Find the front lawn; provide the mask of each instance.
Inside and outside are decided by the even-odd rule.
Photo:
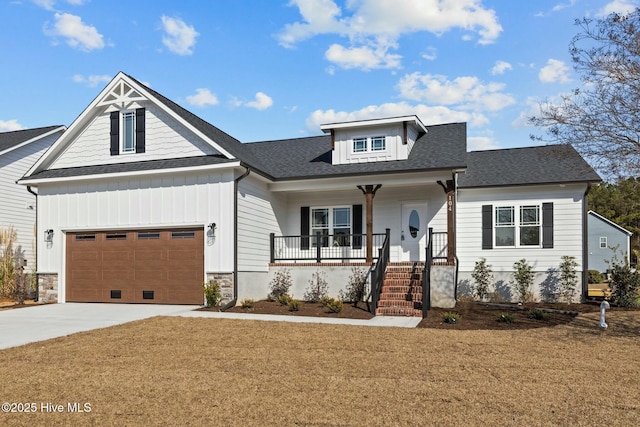
[[[317,426],[411,425],[637,425],[640,421],[640,388],[638,384],[638,361],[640,357],[640,313],[619,311],[608,316],[609,329],[604,333],[597,328],[597,313],[582,314],[567,323],[553,327],[522,331],[411,329],[285,323],[197,318],[159,317],[0,351],[3,402],[37,403],[37,413],[0,413],[0,425],[312,425]],[[90,403],[91,413],[67,413],[67,403]],[[40,405],[47,402],[65,407],[64,413],[42,412]]]

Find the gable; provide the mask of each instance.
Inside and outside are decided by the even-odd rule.
[[[604,235],[618,235],[627,237],[632,235],[633,233],[623,227],[593,211],[589,211],[588,222],[589,232],[596,232]]]
[[[68,146],[64,152],[53,162],[49,169],[56,169],[83,166],[89,166],[190,157],[209,155],[220,155],[219,151],[215,149],[183,126],[173,117],[155,105],[147,101],[138,101],[128,104],[126,111],[133,111],[144,109],[145,133],[144,152],[120,153],[119,137],[116,154],[112,152],[111,139],[111,119],[112,115],[120,116],[120,110],[110,107],[98,114]]]
[[[119,73],[73,123],[62,137],[33,166],[26,175],[31,176],[49,169],[77,168],[126,163],[136,163],[171,159],[214,155],[229,159],[237,158],[225,146],[241,145],[238,141],[219,131],[212,131],[213,126],[202,127],[190,119],[188,112],[124,73]],[[224,145],[218,144],[218,137]]]

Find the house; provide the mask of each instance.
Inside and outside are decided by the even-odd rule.
[[[127,75],[119,72],[20,182],[39,189],[38,234],[46,239],[39,247],[39,281],[42,300],[199,304],[203,303],[202,281],[218,280],[230,305],[244,298],[265,299],[270,279],[285,267],[293,278],[292,294],[299,298],[316,273],[326,274],[330,294],[337,295],[356,268],[369,274],[372,301],[379,314],[419,314],[430,306],[450,306],[455,303],[458,278],[470,274],[474,261],[483,256],[494,261],[506,277],[512,259],[524,256],[534,262],[541,282],[548,266],[558,264],[561,254],[575,254],[581,272],[586,269],[586,191],[599,177],[571,147],[543,147],[484,154],[466,152],[466,124],[459,123],[425,126],[415,115],[324,125],[320,136],[244,144]]]
[[[65,126],[50,126],[46,127],[0,133],[0,228],[5,229],[13,227],[17,234],[17,240],[13,247],[17,254],[20,264],[25,267],[26,272],[36,269],[35,251],[36,241],[35,229],[37,196],[26,187],[16,183],[65,130]]]
[[[589,269],[596,270],[602,273],[606,273],[610,267],[609,263],[615,258],[619,261],[625,260],[630,263],[631,250],[630,239],[633,233],[593,211],[588,211],[588,257]]]

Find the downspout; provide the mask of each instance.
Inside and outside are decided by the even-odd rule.
[[[582,301],[586,300],[588,296],[588,194],[591,188],[591,184],[587,182],[587,187],[584,193],[583,201],[582,218],[582,243],[583,247],[582,260],[583,267],[582,280]]]
[[[36,230],[35,237],[35,265],[34,274],[36,274],[36,283],[35,296],[34,300],[36,303],[39,299],[39,293],[37,277],[38,261],[38,193],[34,192],[31,188],[31,186],[27,186],[27,191],[35,196],[36,200],[35,208],[36,210],[36,217],[35,226]]]
[[[221,307],[220,311],[224,311],[235,306],[237,302],[238,298],[238,228],[238,188],[239,182],[250,174],[250,169],[245,166],[246,171],[240,176],[234,180],[234,299]]]

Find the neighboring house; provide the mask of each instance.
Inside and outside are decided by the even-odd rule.
[[[65,130],[65,126],[51,126],[40,128],[30,129],[0,133],[0,228],[5,229],[13,227],[17,234],[17,240],[13,247],[19,258],[18,262],[24,266],[26,272],[36,269],[35,251],[36,241],[36,196],[28,191],[27,187],[15,183],[17,182]]]
[[[431,279],[431,305],[450,306],[455,303],[457,276],[468,277],[475,261],[484,256],[494,264],[494,270],[506,279],[514,260],[525,257],[535,265],[537,287],[563,254],[575,255],[581,273],[586,269],[586,190],[600,178],[571,147],[543,147],[467,154],[465,123],[424,126],[416,116],[399,117],[323,125],[323,136],[243,144],[122,72],[114,78],[20,182],[39,188],[38,237],[48,231],[46,244],[39,245],[39,277],[42,300],[202,304],[202,281],[220,280],[226,300],[234,303],[244,298],[266,298],[270,279],[283,267],[289,268],[294,281],[292,293],[300,299],[314,272],[325,271],[332,296],[345,287],[353,268],[371,272],[372,300],[382,314],[419,314],[421,293]],[[380,295],[378,291],[383,278],[388,286]]]
[[[615,258],[621,262],[625,260],[630,263],[631,250],[630,239],[633,233],[593,211],[588,211],[588,261],[589,269],[596,270],[605,274],[610,267],[609,263]]]

